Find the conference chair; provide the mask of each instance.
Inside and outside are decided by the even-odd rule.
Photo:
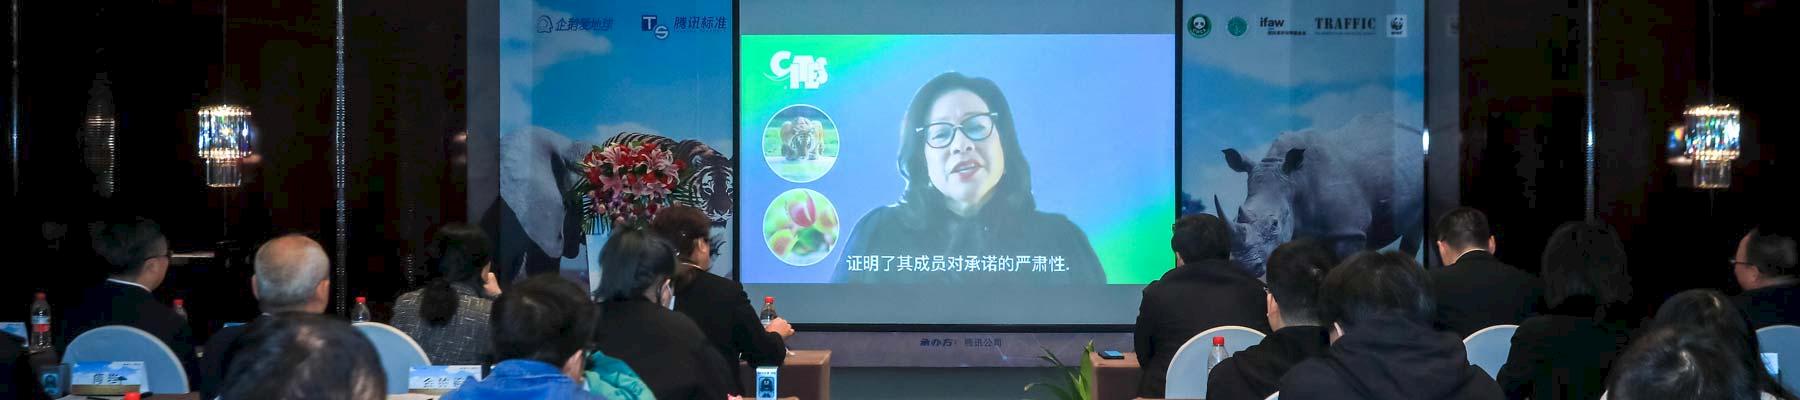
[[[1480,367],[1492,378],[1496,378],[1500,369],[1507,361],[1511,345],[1511,340],[1517,329],[1517,325],[1504,324],[1492,326],[1479,330],[1463,340],[1468,360],[1473,365]]]
[[[1264,338],[1263,334],[1247,327],[1237,326],[1222,326],[1201,332],[1182,345],[1174,355],[1167,373],[1165,398],[1199,399],[1205,398],[1209,373],[1208,359],[1211,353],[1213,337],[1224,337],[1226,352],[1234,354],[1258,343]]]
[[[1279,398],[1279,392],[1274,392],[1276,393],[1273,393],[1268,397],[1264,400],[1278,400]]]
[[[1762,353],[1776,353],[1778,373],[1776,377],[1783,386],[1792,391],[1800,387],[1800,369],[1790,370],[1796,368],[1800,368],[1800,327],[1789,325],[1775,325],[1757,329],[1756,334]]]
[[[407,334],[389,325],[371,322],[360,322],[352,325],[360,332],[368,338],[377,352],[383,369],[387,377],[387,393],[391,395],[408,393],[408,383],[411,366],[430,366],[428,357],[421,347]]]
[[[188,376],[179,358],[168,346],[148,332],[126,325],[110,325],[90,330],[76,337],[68,346],[62,357],[62,363],[136,361],[143,362],[146,380],[142,391],[160,394],[189,394]]]

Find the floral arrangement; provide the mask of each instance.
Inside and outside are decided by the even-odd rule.
[[[658,210],[676,203],[693,204],[698,200],[690,190],[692,174],[684,163],[658,141],[650,140],[628,140],[593,146],[583,159],[570,167],[582,176],[568,194],[571,202],[577,202],[582,210],[583,230],[590,233],[603,233],[619,227],[637,227],[646,225]]]

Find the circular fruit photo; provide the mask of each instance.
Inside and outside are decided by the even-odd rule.
[[[763,234],[765,242],[774,255],[783,262],[795,266],[807,266],[817,263],[827,257],[839,239],[839,221],[836,209],[825,196],[813,190],[800,188],[788,190],[775,198],[766,211],[763,223]]]
[[[766,124],[762,141],[762,153],[766,162],[775,174],[788,181],[798,183],[811,182],[820,178],[831,169],[839,155],[840,135],[834,121],[822,110],[812,105],[796,104],[785,107],[776,113]]]

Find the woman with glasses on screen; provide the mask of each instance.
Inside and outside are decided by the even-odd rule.
[[[951,72],[938,75],[918,90],[903,120],[898,166],[906,187],[899,202],[870,211],[856,223],[834,279],[844,283],[988,283],[1105,284],[1104,272],[1084,232],[1063,215],[1038,211],[1032,194],[1030,170],[1015,132],[1012,111],[1000,89],[990,80]]]

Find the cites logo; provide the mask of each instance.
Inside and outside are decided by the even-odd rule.
[[[827,59],[823,57],[816,57],[809,55],[794,55],[789,51],[783,50],[775,53],[771,58],[769,64],[773,75],[768,77],[772,80],[778,81],[787,79],[789,89],[816,89],[828,80],[828,74],[826,69]]]

